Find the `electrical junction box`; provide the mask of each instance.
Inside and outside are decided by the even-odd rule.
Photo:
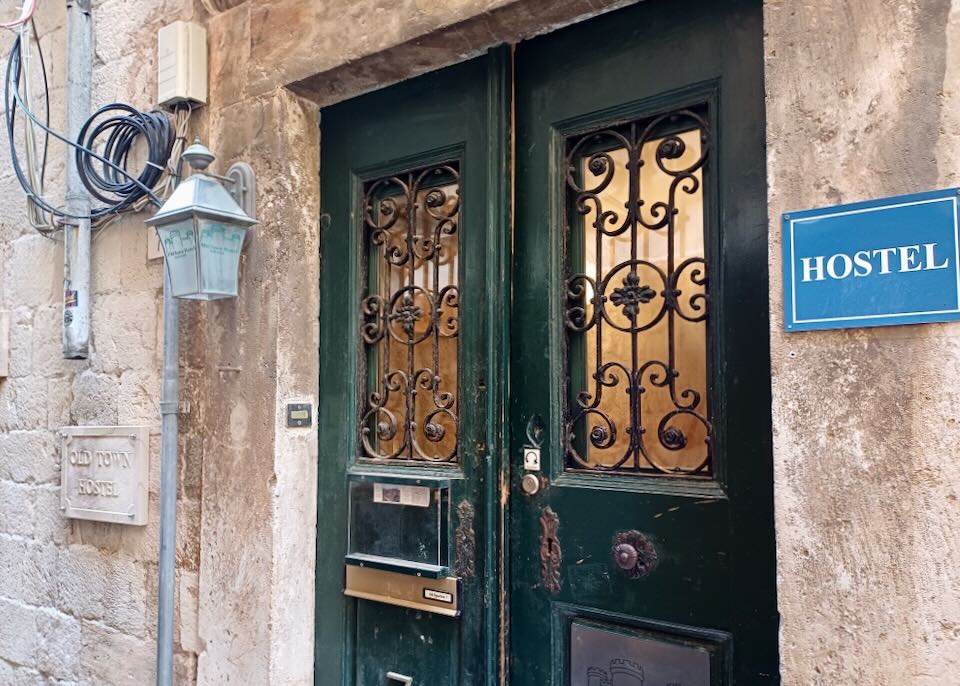
[[[158,105],[171,107],[186,103],[197,105],[206,103],[208,86],[207,67],[207,39],[205,27],[197,23],[182,21],[177,21],[160,29],[158,35]]]

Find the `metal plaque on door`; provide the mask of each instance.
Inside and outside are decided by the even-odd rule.
[[[665,638],[660,640],[652,635],[629,629],[576,620],[571,624],[570,686],[711,686],[710,651],[704,646]]]

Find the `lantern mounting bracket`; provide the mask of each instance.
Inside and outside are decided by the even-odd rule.
[[[255,174],[251,166],[244,162],[235,162],[228,170],[225,179],[229,184],[227,190],[237,203],[249,217],[256,218],[256,179]]]

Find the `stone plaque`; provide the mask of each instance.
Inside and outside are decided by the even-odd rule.
[[[147,427],[66,427],[61,430],[61,507],[65,517],[140,526],[147,524],[149,456],[148,447],[149,433]]]

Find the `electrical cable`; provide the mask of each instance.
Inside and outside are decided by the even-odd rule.
[[[31,187],[37,190],[39,195],[43,196],[50,135],[43,131],[43,150],[41,159],[37,161],[37,148],[36,127],[31,124],[26,129],[25,141],[27,170]],[[44,105],[44,120],[48,127],[50,123],[49,83],[47,77],[45,60],[36,27],[35,20],[31,19],[29,27],[25,24],[20,28],[22,42],[25,38],[29,46],[29,33],[32,29],[37,49],[43,81]],[[57,228],[46,213],[28,197],[28,218],[33,228],[45,235],[53,233]],[[29,49],[21,53],[23,65],[25,87],[24,92],[24,99],[29,109],[33,110],[31,53]]]
[[[42,187],[49,136],[53,137],[73,148],[82,182],[93,197],[106,204],[91,211],[89,217],[93,223],[102,223],[122,212],[143,208],[147,201],[159,206],[162,200],[153,192],[159,183],[169,187],[164,180],[169,172],[167,168],[178,137],[169,118],[162,112],[141,112],[125,104],[113,103],[100,108],[83,126],[76,142],[71,141],[49,127],[49,98],[47,93],[47,123],[41,122],[30,109],[29,81],[21,94],[21,84],[29,67],[29,57],[24,61],[23,30],[14,41],[7,64],[4,93],[6,127],[15,174],[29,201],[41,216],[72,220],[88,218],[71,214],[53,206],[43,198]],[[45,133],[44,160],[38,173],[28,141],[28,169],[24,170],[20,162],[14,138],[17,109],[22,112],[26,126],[41,128]],[[136,177],[127,169],[137,140],[144,140],[147,150],[147,161]],[[94,152],[97,141],[105,136],[103,155]],[[45,66],[41,57],[45,88],[48,92]],[[48,231],[48,224],[36,227],[42,231]]]
[[[4,23],[0,21],[0,28],[9,29],[13,29],[21,27],[31,21],[36,10],[39,0],[26,0],[22,8],[20,17],[16,20]]]
[[[173,128],[167,116],[160,112],[141,112],[126,104],[112,103],[97,110],[82,127],[78,135],[75,155],[78,173],[82,182],[92,196],[108,206],[92,210],[91,217],[124,212],[144,197],[154,197],[152,190],[160,180],[174,145]],[[148,158],[138,177],[132,178],[126,171],[133,145],[138,138],[146,142]],[[89,154],[102,136],[106,137],[102,157]]]

